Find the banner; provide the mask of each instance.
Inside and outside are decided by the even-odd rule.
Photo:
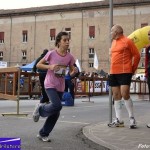
[[[7,68],[7,62],[3,61],[0,61],[0,68]]]
[[[90,91],[91,93],[93,92],[93,89],[96,94],[96,92],[100,92],[101,93],[101,90],[102,90],[102,92],[108,92],[108,84],[107,81],[95,81],[93,86],[93,81],[90,81]],[[88,90],[86,92],[88,92]],[[88,82],[89,83],[89,82]],[[89,86],[88,87],[89,87]],[[89,89],[89,88],[88,88]]]
[[[82,71],[81,66],[78,59],[77,59],[75,63],[77,66],[79,70],[80,73]]]
[[[98,70],[99,63],[98,60],[96,52],[95,51],[94,58],[94,66],[93,67]]]

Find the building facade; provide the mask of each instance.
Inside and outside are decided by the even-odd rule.
[[[94,53],[96,52],[99,62],[99,70],[103,69],[104,71],[108,72],[109,68],[109,56],[110,40],[109,5],[109,1],[104,1],[85,3],[81,3],[42,7],[22,9],[10,10],[0,10],[0,61],[4,61],[8,62],[8,66],[23,65],[31,62],[41,55],[42,51],[46,48],[50,50],[54,48],[55,40],[57,34],[61,31],[65,31],[69,33],[70,37],[70,51],[80,63],[83,70],[88,71],[96,71],[93,67]],[[150,25],[150,10],[149,12],[150,4],[150,0],[114,0],[113,17],[113,24],[119,24],[123,27],[125,36],[127,36],[137,29],[145,26]],[[143,62],[141,62],[139,67],[143,65]],[[142,61],[144,61],[143,57]]]

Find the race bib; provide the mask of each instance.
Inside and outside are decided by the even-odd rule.
[[[55,75],[58,77],[64,77],[68,72],[68,70],[66,66],[60,66],[60,69],[56,71],[54,71]]]

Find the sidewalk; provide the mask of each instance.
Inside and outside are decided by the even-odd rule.
[[[141,113],[139,112],[137,119],[137,123],[138,127],[137,129],[129,129],[129,122],[128,118],[126,118],[124,119],[125,125],[125,127],[115,128],[111,128],[107,126],[108,122],[94,124],[87,126],[83,128],[83,134],[89,139],[98,144],[108,148],[111,150],[144,150],[142,149],[150,150],[150,129],[146,127],[146,123],[150,122],[150,108],[150,102],[146,101],[140,101],[140,103],[137,99],[135,103],[133,104],[138,103],[140,109],[140,105],[143,106],[143,109]],[[136,110],[137,112],[141,110]]]

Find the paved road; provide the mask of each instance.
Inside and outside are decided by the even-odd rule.
[[[28,113],[28,117],[22,117],[6,116],[4,117],[0,116],[0,137],[20,137],[22,141],[22,150],[35,150],[33,149],[40,150],[47,150],[45,149],[52,150],[89,150],[101,150],[106,149],[101,146],[87,139],[82,133],[82,128],[85,126],[96,123],[98,121],[104,121],[106,118],[108,114],[106,113],[101,116],[102,112],[106,111],[107,112],[108,104],[105,98],[105,100],[99,97],[95,97],[97,98],[91,98],[91,100],[94,100],[94,103],[86,102],[82,102],[83,99],[84,101],[88,100],[87,98],[81,99],[77,99],[74,107],[63,107],[60,117],[51,135],[50,135],[52,142],[50,143],[44,143],[40,141],[36,138],[36,135],[43,124],[45,119],[43,118],[42,117],[38,123],[34,123],[32,120],[32,112],[36,103],[39,101],[35,100],[21,100],[20,103],[20,113]],[[16,102],[12,101],[0,101],[0,113],[12,112],[16,112]]]
[[[134,102],[134,110],[137,123],[137,129],[129,129],[129,119],[127,115],[126,116],[127,112],[124,106],[123,108],[124,114],[123,118],[125,125],[125,127],[119,128],[111,128],[107,126],[107,121],[89,125],[83,128],[83,131],[84,135],[94,142],[107,147],[111,149],[112,150],[141,150],[145,149],[150,150],[150,129],[145,126],[147,125],[145,124],[150,123],[150,103],[148,100],[144,101],[139,100]],[[125,113],[126,111],[126,115]]]
[[[38,123],[34,123],[32,120],[32,112],[36,103],[39,101],[35,100],[20,100],[20,113],[25,112],[23,113],[28,113],[28,117],[10,117],[6,116],[4,117],[0,116],[0,137],[20,137],[22,141],[22,149],[25,150],[48,150],[88,150],[108,150],[108,148],[104,148],[101,144],[107,147],[107,144],[99,143],[94,139],[93,141],[87,140],[92,138],[91,134],[86,134],[87,138],[82,134],[82,129],[89,129],[97,124],[98,130],[92,130],[93,132],[92,134],[97,132],[99,130],[105,132],[106,124],[109,120],[109,109],[108,96],[99,96],[97,97],[92,97],[91,100],[95,103],[89,102],[81,102],[89,100],[87,98],[81,99],[76,99],[74,107],[64,107],[61,112],[59,120],[50,136],[52,141],[52,142],[48,143],[44,143],[36,139],[36,135],[43,124],[45,119],[42,117]],[[141,105],[146,102],[137,100],[136,101],[137,97],[134,96],[134,103],[136,116],[141,119],[145,111],[149,111],[149,105]],[[16,112],[16,102],[10,101],[0,101],[0,113],[9,112]],[[125,109],[123,115],[127,121],[128,115]],[[112,137],[108,136],[111,141]],[[140,121],[145,121],[144,118]],[[111,131],[106,131],[107,133]],[[94,143],[97,142],[98,144]],[[98,135],[100,137],[102,136]]]

